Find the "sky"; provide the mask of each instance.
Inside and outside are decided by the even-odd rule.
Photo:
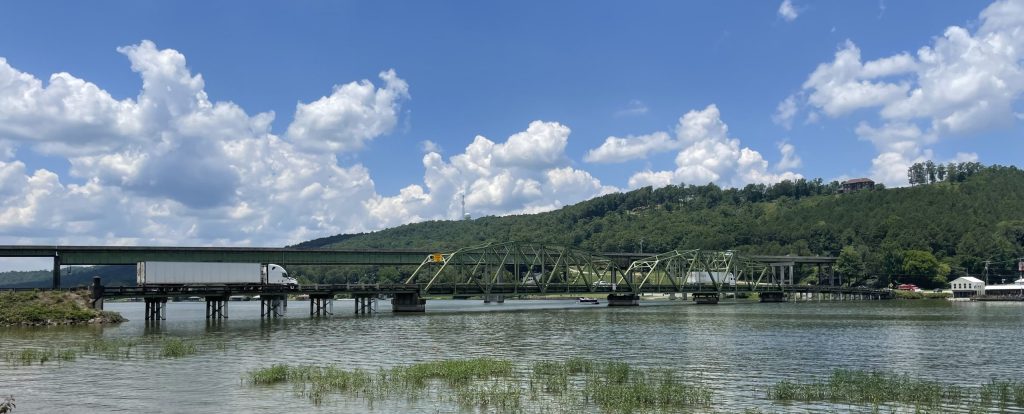
[[[473,217],[542,212],[605,194],[649,186],[715,183],[725,188],[797,178],[843,179],[866,176],[890,186],[906,186],[906,167],[923,160],[1017,164],[1024,111],[1024,1],[895,1],[827,2],[763,0],[759,1],[615,2],[593,1],[414,2],[112,1],[90,2],[16,1],[0,3],[0,244],[281,246],[340,233],[372,231],[412,222],[458,219],[464,210]]]

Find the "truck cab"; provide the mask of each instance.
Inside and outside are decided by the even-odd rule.
[[[276,284],[285,285],[291,288],[294,288],[298,287],[298,283],[296,279],[288,276],[287,271],[281,266],[274,264],[267,264],[267,275],[266,284]]]

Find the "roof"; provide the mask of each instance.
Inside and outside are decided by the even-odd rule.
[[[1024,289],[1024,285],[1016,284],[1005,284],[1001,285],[994,285],[986,286],[985,289],[986,291],[991,290],[1020,290]]]
[[[983,283],[981,280],[974,277],[964,276],[966,277],[961,277],[954,280],[951,282],[958,282],[956,281],[975,283]]]
[[[874,183],[874,181],[868,178],[856,178],[854,179],[850,179],[842,182],[841,184],[846,184],[865,183]]]

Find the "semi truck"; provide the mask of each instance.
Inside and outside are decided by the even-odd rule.
[[[196,285],[284,285],[290,287],[297,287],[298,283],[296,279],[289,277],[287,271],[279,265],[273,264],[244,263],[200,262],[173,262],[147,261],[137,263],[137,285],[142,286]]]

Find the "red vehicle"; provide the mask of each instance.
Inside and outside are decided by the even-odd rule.
[[[920,288],[913,284],[901,284],[897,286],[897,290],[910,291],[920,291]]]

